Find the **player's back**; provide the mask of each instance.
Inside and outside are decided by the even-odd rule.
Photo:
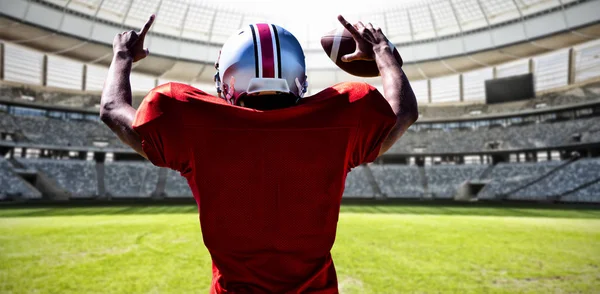
[[[187,179],[199,206],[200,219],[204,241],[213,259],[213,291],[230,290],[260,292],[295,292],[314,290],[337,292],[337,281],[330,253],[335,237],[340,202],[347,173],[351,167],[375,159],[381,142],[393,124],[395,118],[385,100],[371,87],[365,84],[346,84],[330,88],[312,97],[303,99],[299,105],[284,109],[260,111],[227,105],[179,84],[171,84],[170,99],[154,99],[154,107],[160,106],[160,116],[172,117],[157,128],[170,128],[170,132],[162,131],[158,139],[148,135],[148,141],[160,141],[160,148],[146,148],[151,153],[162,148],[161,154],[148,154],[152,161],[163,161],[164,165],[180,170]]]

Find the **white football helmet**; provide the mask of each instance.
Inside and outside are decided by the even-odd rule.
[[[299,99],[306,93],[307,89],[305,58],[302,48],[298,41],[290,32],[279,26],[265,23],[251,24],[240,30],[226,41],[221,50],[219,59],[215,65],[217,72],[215,76],[216,87],[220,97],[225,98],[230,104],[237,104],[239,97],[246,95],[259,95],[283,93],[291,93]]]

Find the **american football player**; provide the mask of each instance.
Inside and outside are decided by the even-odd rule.
[[[217,65],[218,73],[215,78],[220,98],[216,97],[188,85],[169,82],[150,91],[136,111],[131,105],[132,96],[129,78],[132,64],[150,54],[143,46],[144,39],[154,19],[152,15],[140,32],[131,31],[118,34],[113,41],[114,55],[102,94],[100,117],[123,141],[155,165],[179,171],[187,180],[197,204],[203,239],[213,260],[211,293],[338,293],[336,273],[330,252],[335,238],[341,198],[347,173],[356,166],[373,161],[393,145],[418,116],[415,96],[381,29],[359,22],[353,26],[340,15],[338,20],[352,33],[357,45],[357,51],[342,58],[347,62],[355,60],[375,60],[381,73],[384,96],[367,83],[350,82],[338,84],[306,98],[307,85],[304,54],[299,43],[291,33],[279,26],[265,23],[250,24],[235,34],[223,45]]]

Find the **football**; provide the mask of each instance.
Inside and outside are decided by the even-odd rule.
[[[354,52],[356,48],[356,43],[349,31],[344,28],[339,28],[326,33],[321,39],[321,44],[325,52],[334,63],[341,69],[352,75],[362,77],[374,77],[379,76],[379,71],[375,61],[358,60],[350,62],[343,62],[340,57]],[[399,53],[393,44],[390,41],[390,45],[396,58],[402,66],[402,60]]]

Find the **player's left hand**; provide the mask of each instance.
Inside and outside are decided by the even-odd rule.
[[[144,26],[140,32],[133,31],[124,32],[116,35],[113,41],[113,53],[116,55],[122,55],[126,57],[132,58],[133,62],[136,62],[144,58],[149,55],[149,50],[143,47],[145,37],[155,19],[155,15],[151,15],[149,19]]]

